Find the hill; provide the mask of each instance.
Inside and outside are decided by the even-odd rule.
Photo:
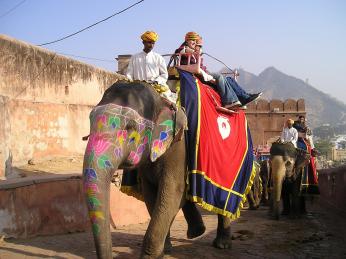
[[[262,91],[264,99],[279,99],[284,100],[289,98],[296,99],[303,98],[305,99],[308,123],[313,128],[327,123],[332,124],[346,123],[346,105],[343,103],[317,89],[300,79],[287,75],[273,67],[268,67],[257,76],[251,73],[241,69],[239,69],[240,76],[238,80],[239,84],[245,88],[249,92],[254,93]],[[224,72],[228,70],[224,69],[221,71]]]

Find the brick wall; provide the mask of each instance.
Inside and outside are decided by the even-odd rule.
[[[284,126],[285,121],[290,118],[296,120],[299,115],[306,115],[304,99],[295,100],[289,99],[284,101],[278,100],[273,100],[269,101],[260,99],[257,103],[250,103],[246,112],[247,117],[254,145],[254,146],[267,144],[268,142],[270,143],[279,137]]]

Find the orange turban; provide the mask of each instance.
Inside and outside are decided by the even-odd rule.
[[[201,37],[197,34],[199,33],[193,32],[190,32],[186,33],[185,37],[185,41],[190,40],[197,40]]]
[[[151,41],[156,42],[158,39],[158,34],[156,32],[152,31],[147,31],[141,35],[141,39],[144,41]]]
[[[294,124],[294,120],[292,119],[288,119],[287,122],[287,124]]]

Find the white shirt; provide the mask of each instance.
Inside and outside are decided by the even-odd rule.
[[[162,85],[166,85],[167,80],[168,78],[168,74],[164,58],[160,55],[152,51],[147,54],[143,51],[139,53],[132,56],[129,63],[126,74],[126,77],[131,80],[138,80],[150,82],[157,82]]]
[[[294,128],[292,127],[290,128],[287,127],[283,129],[281,136],[281,141],[284,142],[292,142],[295,147],[297,147],[298,133],[298,131]]]

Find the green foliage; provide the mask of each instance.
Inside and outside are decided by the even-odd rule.
[[[327,153],[332,149],[333,145],[329,140],[321,140],[319,141],[315,143],[314,142],[315,146],[315,147],[321,155],[327,156]]]

